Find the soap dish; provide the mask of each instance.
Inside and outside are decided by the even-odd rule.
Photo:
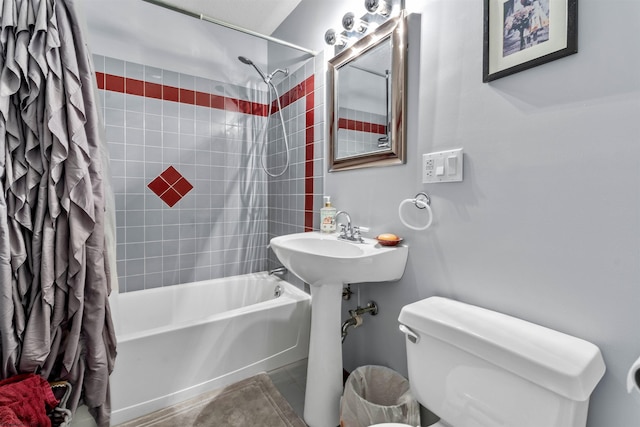
[[[402,242],[403,240],[402,238],[398,238],[394,240],[387,240],[389,239],[382,240],[377,237],[375,238],[381,246],[395,246]]]

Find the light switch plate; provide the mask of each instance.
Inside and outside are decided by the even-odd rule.
[[[463,180],[463,148],[457,149],[423,154],[422,167],[422,183],[458,182]]]

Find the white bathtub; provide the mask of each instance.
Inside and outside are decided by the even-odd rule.
[[[305,358],[308,354],[310,319],[310,296],[289,283],[264,273],[258,273],[241,276],[120,294],[114,307],[114,317],[117,317],[118,352],[115,369],[111,376],[112,426],[198,395],[204,392],[220,388],[263,371],[271,370]],[[273,293],[278,285],[283,291],[277,299]]]

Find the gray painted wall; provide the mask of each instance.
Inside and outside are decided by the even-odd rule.
[[[441,295],[500,311],[591,341],[601,348],[608,370],[592,396],[588,427],[632,427],[640,424],[640,396],[626,394],[626,370],[640,354],[640,149],[640,54],[636,24],[640,18],[640,0],[579,0],[579,53],[487,84],[481,83],[482,58],[483,2],[474,0],[407,0],[407,10],[418,15],[411,22],[408,89],[408,160],[406,165],[326,174],[326,193],[331,195],[336,207],[349,211],[355,223],[371,227],[371,235],[389,231],[403,236],[411,251],[404,276],[399,282],[359,285],[361,305],[372,298],[380,305],[380,315],[366,318],[363,326],[350,334],[344,346],[344,366],[350,370],[365,364],[385,364],[406,375],[404,340],[397,328],[397,317],[402,305],[433,295]],[[350,9],[360,14],[362,1],[304,1],[273,35],[319,51],[323,49],[322,35]],[[464,183],[421,184],[420,154],[458,147],[465,147]],[[399,203],[423,190],[431,195],[435,219],[432,228],[418,233],[403,227],[396,214]],[[354,300],[344,303],[344,314],[358,303]]]

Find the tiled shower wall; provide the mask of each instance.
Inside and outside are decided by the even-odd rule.
[[[95,68],[103,104],[104,118],[109,149],[113,190],[116,198],[117,258],[120,292],[133,291],[266,270],[270,256],[266,247],[270,236],[313,229],[320,203],[322,191],[322,115],[323,89],[315,86],[314,59],[278,84],[291,154],[290,169],[279,178],[268,178],[260,166],[261,135],[267,112],[266,86],[260,83],[248,88],[94,54]],[[268,166],[278,161],[283,134],[276,125],[277,114],[272,114],[269,125],[269,150]]]
[[[324,84],[324,64],[321,52],[314,60],[310,60],[290,77],[276,86],[281,96],[284,120],[288,131],[288,141],[290,148],[290,168],[281,176],[270,178],[268,182],[268,230],[269,238],[276,236],[319,229],[319,210],[322,206],[325,139],[324,127],[325,123],[324,110],[325,89]],[[284,138],[278,116],[273,114],[269,123],[269,165],[271,174],[280,174],[284,162]],[[273,252],[269,251],[269,270],[280,264]],[[299,279],[289,273],[287,280],[298,285],[302,285]]]
[[[315,64],[318,69],[314,69],[314,61],[308,61],[304,68],[295,72],[293,78],[286,80],[277,86],[279,93],[283,94],[283,117],[289,132],[288,139],[290,147],[290,167],[282,176],[269,179],[268,189],[269,197],[269,237],[319,228],[319,215],[313,215],[313,206],[320,208],[322,201],[324,158],[324,95],[323,78],[308,78],[304,80],[295,76],[299,74],[311,76],[322,74],[322,60],[316,57]],[[269,170],[276,174],[282,172],[284,139],[279,118],[275,113],[271,118],[269,132],[270,149],[269,164],[275,165]],[[272,150],[278,151],[275,155]]]

